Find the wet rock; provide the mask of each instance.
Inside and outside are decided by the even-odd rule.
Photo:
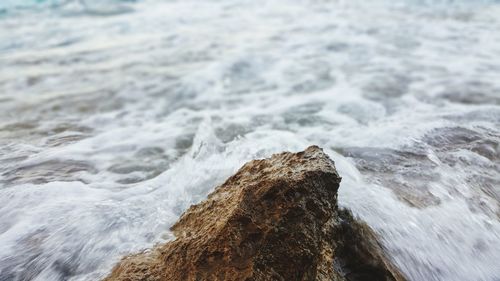
[[[239,171],[211,193],[206,200],[189,208],[171,228],[177,239],[144,252],[124,258],[105,280],[248,280],[330,280],[373,280],[406,280],[403,276],[389,261],[373,232],[366,224],[356,221],[350,213],[337,207],[337,192],[341,179],[337,173],[333,163],[320,148],[313,146],[302,152],[277,154],[268,159],[251,161],[243,166]]]

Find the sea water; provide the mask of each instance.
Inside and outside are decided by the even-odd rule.
[[[499,281],[500,275],[500,5],[498,1],[380,0],[251,0],[116,1],[78,0],[55,1],[2,0],[0,4],[0,280],[97,280],[105,276],[121,257],[173,238],[168,229],[189,206],[200,201],[246,161],[286,150],[299,151],[314,143],[324,148],[334,161],[343,178],[339,199],[341,205],[349,208],[376,230],[391,258],[412,281]]]

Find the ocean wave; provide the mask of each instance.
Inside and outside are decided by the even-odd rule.
[[[500,32],[500,6],[469,1],[355,0],[164,0],[112,1],[86,0],[55,4],[49,0],[14,10],[0,20],[0,238],[0,280],[24,280],[77,281],[100,280],[122,256],[148,247],[171,237],[168,229],[186,208],[199,201],[247,161],[283,151],[299,151],[312,144],[320,145],[333,158],[343,179],[338,200],[380,233],[385,247],[410,280],[443,281],[500,281],[500,169]],[[135,11],[121,16],[102,17],[86,16],[103,2],[131,8]]]

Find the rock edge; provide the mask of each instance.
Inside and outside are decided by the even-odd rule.
[[[186,281],[211,280],[226,281],[301,280],[334,281],[354,280],[365,281],[390,280],[398,281],[406,279],[387,257],[379,243],[375,234],[367,225],[354,219],[349,211],[339,209],[337,205],[337,192],[341,179],[336,170],[333,162],[318,146],[311,146],[302,152],[294,153],[284,152],[262,160],[254,160],[247,163],[234,175],[210,194],[206,200],[189,208],[171,228],[176,237],[175,240],[157,246],[150,251],[126,257],[115,267],[105,281],[154,281],[173,280]]]

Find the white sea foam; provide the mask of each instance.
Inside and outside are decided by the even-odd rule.
[[[248,160],[265,157],[284,150],[299,151],[311,144],[321,145],[335,161],[343,179],[339,200],[380,233],[391,256],[411,280],[499,280],[500,226],[500,171],[500,44],[500,6],[493,1],[244,1],[149,1],[127,4],[127,13],[116,12],[96,13],[75,1],[57,8],[11,11],[0,16],[0,280],[94,280],[105,275],[119,258],[170,238],[168,228],[189,205],[198,202]]]

